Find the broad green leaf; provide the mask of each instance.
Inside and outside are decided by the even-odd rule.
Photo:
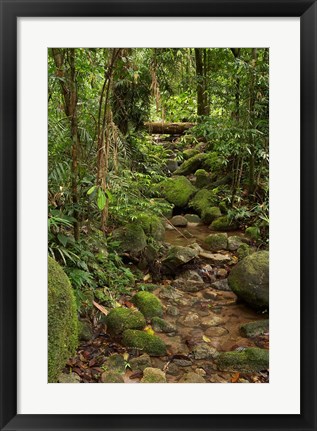
[[[87,192],[87,195],[89,195],[93,193],[96,188],[96,186],[92,186]]]
[[[104,208],[106,204],[106,197],[104,191],[99,188],[98,191],[97,204],[100,211],[102,211]]]
[[[68,241],[68,237],[63,234],[59,233],[57,236],[58,239],[63,246],[66,247]]]

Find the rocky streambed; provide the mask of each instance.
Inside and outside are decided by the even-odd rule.
[[[154,281],[148,276],[144,282],[138,284],[133,295],[120,298],[120,307],[112,309],[107,317],[94,326],[93,332],[87,322],[83,322],[82,341],[75,357],[69,360],[67,368],[59,381],[135,383],[141,382],[174,383],[190,382],[195,383],[263,383],[269,381],[268,327],[268,252],[252,250],[245,255],[247,241],[240,232],[213,233],[205,226],[189,222],[184,227],[178,226],[176,230],[167,224],[165,239],[169,247],[166,255],[162,257],[160,274],[153,277]]]

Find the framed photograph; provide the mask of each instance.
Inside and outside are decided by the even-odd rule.
[[[315,1],[201,1],[143,2],[118,0],[43,2],[1,0],[1,220],[0,227],[1,313],[1,430],[52,430],[207,429],[316,430],[316,229],[315,224],[316,186],[316,28],[317,6]]]

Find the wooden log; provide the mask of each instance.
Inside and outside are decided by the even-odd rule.
[[[185,130],[187,130],[192,127],[196,125],[196,123],[184,122],[169,123],[163,122],[147,122],[143,124],[147,129],[149,133],[154,134],[183,134]]]

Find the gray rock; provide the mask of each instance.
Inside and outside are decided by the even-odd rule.
[[[166,257],[162,259],[162,269],[168,272],[174,272],[178,268],[194,259],[198,254],[198,252],[189,247],[178,246],[174,246],[170,248]]]
[[[194,357],[196,360],[205,359],[213,359],[217,358],[218,354],[219,354],[215,348],[205,343],[201,343],[201,344],[196,345],[193,351]]]
[[[242,239],[238,236],[229,236],[228,239],[228,249],[231,251],[235,251],[239,248],[242,243],[243,245],[243,243]]]
[[[145,368],[143,372],[143,377],[141,381],[141,383],[166,383],[166,378],[165,373],[161,370],[157,368]]]
[[[58,380],[59,383],[80,383],[80,379],[79,375],[73,372],[69,374],[63,373],[59,375]]]
[[[196,327],[200,326],[200,318],[198,314],[193,312],[189,312],[186,316],[181,317],[178,321],[180,323],[185,326],[190,327]]]
[[[193,223],[201,223],[201,218],[196,214],[187,214],[184,216],[188,222]]]
[[[142,354],[141,356],[134,358],[133,358],[130,360],[129,361],[130,368],[134,371],[142,371],[146,368],[151,367],[151,359],[149,355],[147,354]]]
[[[269,321],[267,318],[266,320],[262,320],[251,322],[245,324],[240,326],[240,333],[245,337],[250,338],[265,334],[269,332]]]
[[[212,337],[210,338],[216,337],[220,337],[228,334],[228,330],[226,328],[219,326],[213,326],[215,327],[210,327],[206,329],[205,334],[208,337]]]
[[[167,369],[166,373],[171,375],[176,376],[180,375],[182,371],[181,370],[176,364],[172,362],[172,363],[169,364]]]
[[[192,365],[192,361],[189,359],[174,359],[173,361],[177,366],[182,367],[188,367]]]
[[[178,227],[186,227],[188,223],[187,219],[184,217],[180,215],[177,215],[173,217],[172,218],[170,221],[173,225],[173,226]]]
[[[173,285],[175,287],[183,291],[188,292],[196,292],[201,290],[205,288],[205,284],[202,278],[197,272],[192,270],[189,270],[182,273],[181,277],[178,278],[174,280]]]
[[[218,290],[225,291],[231,291],[231,290],[228,283],[228,279],[220,279],[222,280],[218,280],[211,284],[211,287]]]
[[[176,326],[163,319],[159,317],[153,317],[152,320],[152,326],[154,331],[157,332],[172,333],[176,332]]]
[[[174,159],[168,159],[166,163],[166,167],[172,174],[178,167],[178,161]]]
[[[205,379],[200,375],[196,373],[192,372],[191,372],[184,374],[184,375],[179,381],[179,383],[206,383]]]
[[[125,372],[126,363],[123,357],[119,354],[115,353],[107,358],[105,362],[103,364],[103,369],[106,371],[114,371],[120,374]]]
[[[231,258],[229,256],[218,253],[212,253],[204,252],[200,252],[199,255],[201,257],[208,260],[212,263],[217,266],[221,266],[221,265],[230,263],[231,262]]]
[[[112,371],[105,371],[101,376],[101,382],[104,383],[124,383],[124,380],[121,374],[116,373],[118,372]]]
[[[179,315],[179,311],[177,307],[172,305],[167,305],[166,312],[168,315],[173,316],[177,316]]]
[[[165,299],[176,300],[183,297],[183,293],[176,289],[176,288],[172,286],[169,286],[162,288],[159,293],[159,297],[162,299]]]
[[[207,317],[205,317],[201,319],[201,326],[204,328],[220,325],[224,323],[224,320],[220,317],[214,314]]]
[[[91,326],[90,323],[84,320],[79,320],[78,324],[79,334],[79,340],[84,341],[90,341],[93,337],[93,331]]]

